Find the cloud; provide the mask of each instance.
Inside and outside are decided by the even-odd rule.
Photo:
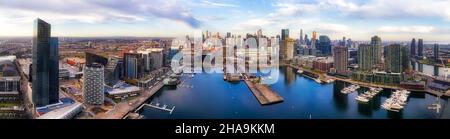
[[[78,0],[74,1],[56,0],[0,0],[0,15],[3,18],[7,18],[11,21],[27,21],[39,17],[56,22],[73,22],[94,23],[98,23],[110,21],[130,22],[143,21],[147,21],[153,17],[156,17],[181,22],[186,24],[193,28],[197,28],[200,27],[201,23],[197,18],[193,16],[188,8],[182,6],[184,1],[178,0],[154,0],[150,1],[140,0],[110,0],[106,1],[102,0]]]
[[[323,9],[335,9],[339,11],[344,15],[347,15],[352,17],[367,18],[371,18],[394,19],[398,18],[405,19],[405,18],[410,19],[428,17],[435,17],[450,21],[450,11],[447,6],[450,5],[450,1],[446,0],[382,0],[370,0],[366,2],[355,3],[348,0],[321,0],[318,4]]]
[[[272,5],[278,9],[273,13],[270,14],[270,16],[293,16],[309,14],[318,13],[320,9],[320,7],[319,6],[315,4],[301,3],[297,3],[289,1],[278,1]]]
[[[318,24],[317,25],[317,26],[315,30],[321,33],[332,34],[338,33],[342,33],[344,34],[350,30],[348,26],[346,25],[330,23],[320,23]]]
[[[388,33],[431,33],[435,31],[435,28],[432,26],[383,26],[379,28],[378,29],[379,32]]]
[[[227,7],[238,8],[239,6],[237,5],[224,3],[212,2],[205,0],[200,2],[202,3],[201,4],[205,5],[205,6],[220,7]]]
[[[314,14],[331,15],[336,14],[352,18],[375,19],[411,19],[428,17],[426,18],[439,18],[450,22],[450,10],[447,5],[450,5],[450,0],[369,0],[365,1],[345,0],[319,0],[311,1],[289,0],[283,1],[279,0],[274,2],[273,6],[278,9],[271,15],[278,16],[289,16]]]

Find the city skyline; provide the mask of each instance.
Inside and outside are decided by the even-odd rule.
[[[133,1],[123,0],[101,1],[87,1],[83,0],[71,2],[55,0],[44,1],[0,0],[0,25],[2,29],[0,36],[32,36],[31,27],[33,20],[38,17],[53,23],[54,36],[70,37],[123,36],[150,37],[180,37],[208,30],[212,32],[220,32],[224,37],[226,32],[237,34],[255,33],[261,28],[264,35],[275,36],[280,34],[280,30],[284,28],[289,29],[291,38],[298,38],[302,28],[304,34],[311,34],[314,30],[320,35],[328,35],[333,40],[338,39],[344,36],[353,40],[368,40],[371,36],[378,35],[385,41],[409,41],[413,38],[423,38],[428,41],[450,42],[450,28],[446,27],[450,19],[450,12],[445,10],[445,5],[449,5],[450,1],[434,0],[429,1],[411,0],[400,0],[396,1],[378,0],[359,1],[355,0],[290,0],[286,1],[270,0],[232,1],[214,0],[193,0],[185,1],[175,0]]]

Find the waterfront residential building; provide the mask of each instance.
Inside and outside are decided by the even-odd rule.
[[[434,60],[434,61],[439,62],[439,44],[434,44],[433,50],[434,58],[433,56]]]
[[[313,69],[314,69],[324,72],[329,72],[332,67],[333,69],[333,59],[330,57],[320,57],[322,58],[313,61]]]
[[[419,58],[421,58],[425,55],[423,55],[423,50],[424,44],[423,43],[423,39],[419,39],[418,42],[418,47],[417,54]]]
[[[413,57],[416,55],[416,42],[415,38],[413,38],[411,43],[410,46],[410,56]]]
[[[84,68],[83,83],[83,98],[85,103],[92,105],[102,105],[104,102],[105,97],[104,92],[104,77],[105,79],[104,72],[104,66],[98,63],[94,63],[90,64],[86,64]]]
[[[286,61],[292,60],[292,59],[294,55],[294,45],[295,41],[294,40],[290,38],[286,38],[285,40],[281,40],[280,43],[280,59]]]
[[[59,67],[58,44],[58,38],[51,38],[51,25],[40,19],[37,19],[34,24],[34,31],[32,52],[33,56],[33,60],[31,69],[32,73],[32,99],[35,106],[40,107],[59,102]]]
[[[403,77],[402,74],[398,73],[377,72],[375,72],[357,71],[355,72],[353,72],[351,76],[351,79],[355,81],[359,81],[367,83],[379,84],[384,85],[398,85],[403,81]]]
[[[382,42],[380,37],[376,36],[375,36],[371,38],[372,52],[373,50],[372,54],[374,55],[373,58],[374,58],[372,63],[375,65],[382,64],[382,55],[383,57],[382,50]]]
[[[348,69],[348,47],[342,46],[344,47],[336,47],[333,49],[334,53],[334,66],[336,70],[336,74],[343,75],[347,75]]]
[[[403,59],[405,54],[402,51],[402,46],[398,44],[391,44],[393,45],[389,45],[387,49],[386,60],[386,71],[389,72],[398,73],[402,73],[403,71]]]
[[[365,71],[373,70],[372,69],[374,65],[374,61],[375,57],[373,54],[373,47],[372,45],[362,44],[359,47],[357,56],[359,69]]]
[[[86,60],[86,64],[89,65],[96,63],[103,65],[105,68],[105,83],[108,85],[114,85],[119,79],[120,81],[120,75],[122,71],[121,72],[120,58],[115,56],[110,57],[92,53],[90,52],[86,52],[85,54]]]
[[[142,78],[144,74],[144,70],[145,66],[142,54],[138,53],[125,53],[123,58],[124,76],[125,79],[130,79],[130,80]]]

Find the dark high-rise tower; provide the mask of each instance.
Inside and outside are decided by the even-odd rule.
[[[289,29],[282,29],[281,36],[281,40],[285,40],[285,39],[289,38]]]
[[[434,59],[437,63],[439,60],[439,44],[434,44],[433,51],[434,57]]]
[[[303,30],[301,28],[300,33],[300,37],[299,38],[300,44],[304,44],[303,35]]]
[[[387,49],[386,60],[386,71],[395,73],[399,73],[403,72],[403,57],[404,53],[402,53],[402,49],[401,45],[397,44],[391,44],[393,45],[389,45]]]
[[[410,50],[410,56],[413,57],[416,55],[416,42],[415,38],[413,38],[411,43]]]
[[[320,50],[323,55],[327,56],[331,55],[331,41],[328,36],[324,35],[323,35],[319,37],[319,45],[318,49]]]
[[[374,66],[373,61],[374,63],[373,46],[373,45],[364,44],[360,44],[358,49],[357,56],[359,69],[363,71],[368,71],[372,70],[373,66]]]
[[[59,80],[58,73],[59,75],[58,54],[58,38],[51,38],[51,25],[40,19],[37,19],[34,24],[34,28],[33,45],[32,52],[33,56],[32,63],[32,96],[33,102],[35,106],[40,107],[59,102]]]
[[[418,48],[417,52],[419,57],[423,57],[423,39],[419,39],[418,42]]]
[[[377,36],[375,36],[371,38],[371,44],[373,47],[373,52],[372,54],[374,55],[373,64],[380,64],[383,62],[381,61],[382,55],[382,45],[381,38]]]

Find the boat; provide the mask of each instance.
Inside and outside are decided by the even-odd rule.
[[[316,82],[320,84],[324,83],[319,79],[314,79],[315,81]]]
[[[351,85],[347,87],[342,90],[341,89],[341,93],[345,94],[349,94],[352,93],[357,92],[357,89],[359,89],[359,86],[353,85]]]
[[[326,80],[326,83],[331,83],[335,82],[335,79],[330,79]]]
[[[178,85],[180,83],[179,79],[175,78],[167,78],[163,80],[164,85],[173,86]]]
[[[365,103],[369,102],[369,99],[365,98],[367,97],[357,96],[355,99],[360,102]]]
[[[299,74],[303,74],[304,72],[304,71],[300,69],[297,71]]]
[[[391,111],[398,112],[402,110],[407,103],[408,95],[409,97],[410,92],[405,90],[398,90],[394,92],[393,92],[390,98],[386,99],[384,103],[381,106],[385,109]],[[378,91],[379,90],[383,90],[378,88],[379,89],[375,89]]]

